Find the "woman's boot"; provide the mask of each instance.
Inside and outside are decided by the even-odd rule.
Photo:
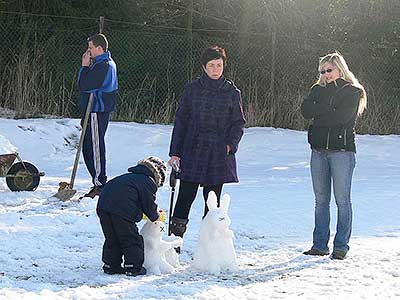
[[[176,236],[183,237],[184,234],[187,228],[188,219],[184,219],[176,217],[172,217],[170,223],[170,233],[174,234]],[[175,248],[175,249],[177,253],[180,253],[180,247]]]

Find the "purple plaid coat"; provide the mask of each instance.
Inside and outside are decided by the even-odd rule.
[[[185,88],[176,113],[169,154],[171,156],[177,156],[181,158],[180,163],[181,171],[179,175],[180,179],[188,182],[199,183],[205,186],[209,186],[232,182],[238,182],[235,154],[244,131],[245,120],[243,112],[241,96],[240,92],[233,83],[227,80],[223,76],[218,80],[212,80],[204,73],[203,76],[187,85]],[[230,145],[231,152],[227,155],[226,145]]]

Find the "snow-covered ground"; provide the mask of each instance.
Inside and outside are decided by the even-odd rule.
[[[400,165],[399,160],[400,136],[358,136],[357,164],[353,184],[353,200],[354,216],[353,231],[348,258],[343,261],[334,261],[326,257],[311,257],[302,255],[302,251],[311,247],[314,203],[309,172],[309,151],[305,132],[268,128],[251,128],[246,130],[237,156],[240,184],[225,185],[224,190],[231,195],[230,216],[239,266],[239,272],[214,275],[196,273],[190,269],[191,258],[195,249],[203,207],[203,201],[200,192],[191,212],[188,232],[185,237],[181,261],[182,267],[172,274],[156,276],[128,277],[121,275],[108,276],[101,272],[101,251],[103,237],[95,211],[96,200],[86,198],[80,202],[62,203],[50,197],[57,191],[59,182],[69,180],[75,154],[74,147],[79,135],[79,121],[74,119],[40,119],[22,120],[0,119],[0,154],[18,150],[24,160],[32,161],[46,176],[42,178],[37,191],[13,193],[8,189],[4,178],[0,178],[0,299],[242,299],[400,299]],[[110,178],[123,173],[140,159],[149,155],[157,155],[167,160],[171,126],[149,125],[130,123],[111,123],[107,135],[108,174]],[[84,193],[92,184],[81,159],[75,187]],[[160,207],[168,210],[171,189],[166,185],[158,191],[158,202]],[[336,211],[332,203],[332,233],[335,233]]]

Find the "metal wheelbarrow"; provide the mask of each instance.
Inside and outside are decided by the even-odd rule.
[[[0,155],[0,177],[6,177],[6,181],[7,185],[11,191],[34,191],[38,187],[40,180],[40,176],[44,176],[46,174],[43,172],[39,172],[37,168],[32,164],[28,162],[22,160],[17,152],[9,154],[4,154]],[[17,158],[18,162],[14,163]]]

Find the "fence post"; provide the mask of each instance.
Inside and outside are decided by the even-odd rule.
[[[193,80],[192,79],[193,69],[193,33],[192,29],[193,17],[193,0],[190,0],[189,4],[188,5],[188,20],[187,27],[189,39],[189,56],[188,73],[189,81]]]
[[[253,19],[256,12],[259,8],[255,0],[247,0],[243,2],[243,8],[240,13],[239,18],[239,30],[238,35],[239,41],[239,57],[242,58],[246,57],[248,54],[247,52],[250,47],[250,43],[251,33],[250,34]]]
[[[101,35],[104,31],[104,20],[105,20],[104,16],[100,16],[99,19],[99,32]]]
[[[274,85],[275,80],[276,62],[276,29],[275,22],[272,27],[271,38],[271,49],[272,53],[271,54],[271,59],[270,80],[270,94],[273,114],[274,112],[275,108]],[[274,117],[272,114],[271,119],[271,126],[274,124],[272,124]]]

